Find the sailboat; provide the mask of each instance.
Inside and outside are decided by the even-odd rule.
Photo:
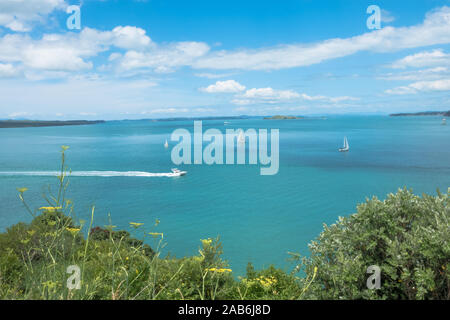
[[[446,118],[443,118],[442,121],[441,125],[442,123],[442,125],[446,125]]]
[[[169,146],[167,139],[166,140],[164,146],[166,148],[170,147]]]
[[[244,144],[245,142],[245,137],[243,131],[241,130],[239,135],[238,138],[238,143],[240,144]]]
[[[342,148],[339,148],[339,152],[348,152],[349,150],[349,146],[348,142],[347,137],[344,137],[344,144]]]

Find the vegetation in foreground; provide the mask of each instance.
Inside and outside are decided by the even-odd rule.
[[[197,256],[178,258],[168,256],[162,257],[160,251],[165,242],[163,233],[144,231],[147,226],[137,222],[130,222],[130,229],[134,235],[142,234],[142,241],[126,231],[116,231],[114,226],[93,227],[95,208],[92,208],[92,221],[76,221],[73,203],[64,197],[68,186],[65,153],[67,147],[62,148],[62,172],[58,178],[59,189],[56,195],[44,196],[47,205],[33,211],[25,201],[26,188],[18,189],[20,199],[33,217],[32,223],[18,223],[0,234],[0,299],[253,299],[450,299],[450,222],[449,189],[446,194],[416,196],[406,189],[399,190],[397,194],[391,194],[383,201],[373,198],[357,206],[357,213],[341,219],[331,226],[324,225],[324,230],[309,246],[311,252],[308,257],[291,254],[295,267],[288,273],[273,266],[257,271],[249,263],[245,277],[234,278],[228,264],[221,258],[222,248],[219,239],[203,239]],[[381,271],[381,289],[368,289],[366,269],[372,265],[379,266]],[[70,286],[68,266],[79,266],[81,280],[79,289]]]

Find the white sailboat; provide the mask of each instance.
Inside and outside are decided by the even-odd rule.
[[[243,131],[241,130],[239,135],[238,138],[238,143],[240,144],[244,144],[245,142],[245,137]]]
[[[167,139],[166,140],[164,146],[166,148],[170,147],[169,146]]]
[[[348,152],[349,150],[349,146],[348,142],[347,137],[344,137],[344,144],[342,148],[339,148],[339,152]]]

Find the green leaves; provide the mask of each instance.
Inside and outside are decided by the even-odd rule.
[[[450,226],[449,193],[445,194],[438,193],[436,197],[425,195],[421,198],[405,188],[395,194],[391,194],[383,201],[373,198],[358,206],[356,214],[340,219],[336,224],[325,228],[316,241],[310,245],[311,250],[310,265],[319,267],[320,272],[316,282],[315,291],[309,297],[333,299],[449,299],[449,271],[444,267],[450,260]],[[381,290],[367,290],[365,269],[371,265],[378,265],[381,269]]]

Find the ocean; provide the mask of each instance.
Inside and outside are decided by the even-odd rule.
[[[104,171],[124,172],[133,171],[164,173],[177,166],[171,162],[171,150],[175,143],[170,141],[170,134],[177,128],[193,129],[193,121],[113,121],[95,125],[55,127],[0,129],[0,232],[20,221],[28,222],[32,219],[20,202],[16,188],[27,187],[25,198],[33,209],[46,205],[41,194],[57,188],[57,179],[44,173],[60,170],[60,145],[71,146],[66,152],[67,166],[77,174],[70,178],[68,197],[74,201],[77,219],[90,220],[91,207],[95,205],[95,225],[103,226],[111,223],[141,238],[143,230],[130,228],[129,222],[144,223],[145,232],[163,232],[166,245],[162,252],[179,257],[197,254],[201,239],[219,237],[223,243],[224,256],[237,276],[244,274],[247,263],[251,262],[258,268],[273,264],[288,271],[290,267],[288,251],[308,255],[308,243],[320,234],[324,224],[334,223],[338,218],[356,212],[356,205],[374,196],[384,199],[386,195],[406,185],[418,194],[424,193],[435,194],[438,187],[444,193],[450,185],[450,125],[442,126],[440,117],[330,116],[324,118],[309,118],[298,120],[269,120],[257,119],[235,120],[211,120],[203,121],[203,129],[216,128],[223,132],[227,129],[280,129],[279,173],[275,175],[260,175],[260,165],[179,165],[180,169],[188,171],[187,175],[182,177],[134,176],[130,174],[119,176],[102,176]],[[344,135],[349,139],[350,151],[346,153],[337,152],[343,143]],[[171,146],[167,149],[163,147],[166,138]],[[155,219],[161,223],[155,227]]]

